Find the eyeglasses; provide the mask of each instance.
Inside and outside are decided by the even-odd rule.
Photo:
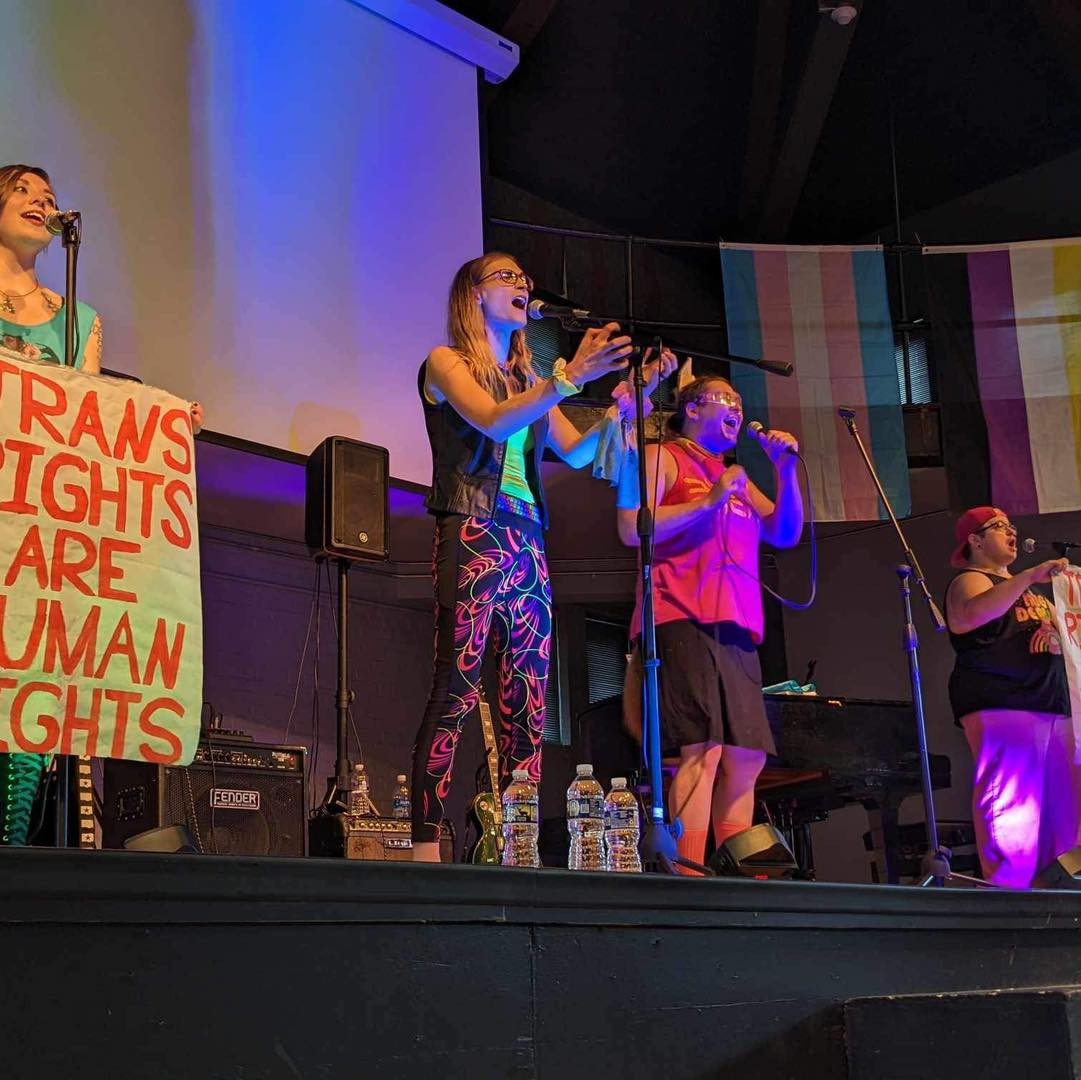
[[[503,268],[491,272],[481,277],[475,284],[479,284],[492,278],[497,278],[503,284],[510,286],[517,286],[520,282],[528,292],[533,292],[534,280],[528,275],[521,271],[515,271],[508,268]]]
[[[698,396],[695,400],[699,402],[707,402],[721,405],[738,412],[742,414],[742,406],[741,399],[729,394],[717,393],[716,394],[707,393]]]
[[[975,531],[977,535],[991,530],[1004,532],[1015,537],[1019,534],[1016,527],[1006,522],[1000,521],[995,521]]]

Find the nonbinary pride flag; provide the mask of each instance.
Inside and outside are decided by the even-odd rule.
[[[743,365],[732,365],[732,382],[743,398],[745,418],[795,434],[806,459],[817,520],[868,520],[886,516],[854,442],[835,411],[841,405],[855,408],[858,428],[898,517],[908,515],[911,505],[904,429],[883,257],[881,247],[798,247],[721,244],[721,256],[729,351],[733,355],[792,362],[796,373],[789,379]],[[754,482],[771,494],[773,473],[762,452],[741,447],[739,454]]]
[[[1081,506],[1081,238],[986,246],[923,248],[941,402],[944,455],[953,506],[958,508],[991,503],[1014,515],[1072,511]]]

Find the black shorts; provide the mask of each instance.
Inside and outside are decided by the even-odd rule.
[[[671,756],[684,746],[710,741],[777,753],[766,716],[758,652],[747,630],[731,622],[703,625],[685,619],[659,624],[656,629],[659,672],[662,753]]]

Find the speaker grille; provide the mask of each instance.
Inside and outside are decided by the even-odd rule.
[[[310,456],[307,469],[306,508],[306,535],[308,544],[314,551],[338,557],[365,559],[383,559],[389,556],[388,513],[389,457],[384,448],[335,436],[324,441]]]

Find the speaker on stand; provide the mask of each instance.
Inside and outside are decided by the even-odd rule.
[[[347,811],[351,766],[348,755],[349,710],[355,697],[348,683],[348,571],[353,560],[386,560],[389,556],[389,455],[387,449],[334,435],[318,446],[308,459],[306,478],[306,541],[316,558],[331,558],[336,562],[338,585],[337,635],[338,643],[338,673],[336,698],[337,742],[335,774],[328,778],[324,800],[310,823],[312,852],[319,854],[344,854],[344,816]]]

